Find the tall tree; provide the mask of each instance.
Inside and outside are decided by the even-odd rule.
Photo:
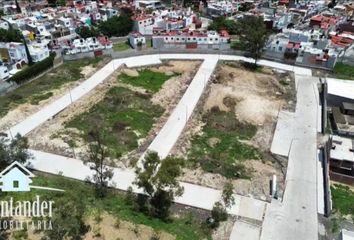
[[[25,36],[22,36],[22,40],[25,47],[26,54],[27,56],[28,64],[31,65],[33,64],[33,60],[29,50],[28,47],[26,40],[24,37]]]
[[[255,65],[257,65],[257,60],[261,57],[263,49],[266,43],[268,36],[267,30],[262,17],[252,16],[245,16],[240,22],[240,26],[242,30],[240,34],[239,40],[241,45],[244,50],[248,51],[255,60]]]
[[[15,0],[16,9],[17,13],[21,14],[19,13],[21,13],[21,9],[19,4],[18,1],[19,0]]]
[[[235,200],[233,194],[233,186],[231,182],[227,182],[224,186],[222,194],[222,199],[225,206],[227,208],[231,207],[235,202]]]
[[[2,170],[15,161],[16,161],[20,163],[24,163],[28,160],[33,156],[29,153],[28,148],[29,147],[27,138],[21,136],[21,135],[17,134],[12,140],[0,136],[0,170]]]
[[[111,168],[107,165],[108,150],[103,143],[103,138],[102,134],[96,130],[89,132],[89,137],[92,141],[89,145],[89,156],[87,161],[90,165],[90,169],[94,171],[93,177],[92,175],[92,180],[95,184],[98,197],[104,197],[107,189],[109,180],[111,180],[113,176],[113,172]]]
[[[143,189],[144,193],[149,196],[150,212],[151,215],[158,217],[162,219],[167,219],[169,215],[169,209],[175,197],[183,195],[183,187],[180,186],[177,179],[182,173],[182,160],[171,156],[161,161],[157,153],[155,152],[151,152],[146,155],[142,168],[137,168],[136,170],[137,176],[134,184]]]

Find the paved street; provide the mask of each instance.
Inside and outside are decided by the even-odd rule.
[[[28,163],[30,167],[39,171],[45,172],[57,175],[60,174],[66,177],[84,181],[88,176],[92,176],[93,172],[91,169],[80,160],[34,150],[30,151],[35,158]],[[182,182],[181,184],[184,188],[184,193],[181,197],[177,198],[175,202],[189,206],[195,207],[208,210],[211,210],[215,202],[220,200],[221,196],[221,191],[206,187]],[[256,220],[261,221],[268,203],[254,199],[234,194],[236,204],[228,211],[231,214]],[[141,193],[141,190],[136,188],[132,184],[135,179],[135,174],[133,169],[125,169],[113,168],[114,175],[112,181],[110,181],[110,186],[122,190],[127,190],[129,186],[133,186],[133,191],[137,193]]]
[[[273,200],[267,209],[262,229],[261,240],[281,240],[285,239],[290,240],[313,240],[318,239],[317,200],[317,141],[318,111],[318,95],[316,88],[317,78],[299,75],[296,75],[298,86],[296,111],[291,122],[293,130],[282,133],[287,134],[291,134],[291,140],[290,147],[284,146],[290,149],[286,179],[285,192],[282,201]],[[287,140],[290,137],[286,136]]]

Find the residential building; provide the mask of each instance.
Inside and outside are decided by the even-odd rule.
[[[138,32],[134,32],[129,35],[129,44],[135,49],[139,49],[143,48],[146,44],[146,40],[144,36]]]
[[[196,48],[211,49],[229,49],[230,47],[229,40],[230,42],[230,36],[226,31],[222,31],[218,33],[214,31],[205,31],[205,32],[194,30],[196,31],[181,31],[175,30],[171,31],[167,31],[160,29],[154,29],[154,34],[152,37],[152,43],[154,48],[184,48],[191,49]]]
[[[333,179],[347,183],[354,184],[354,144],[353,139],[333,135],[331,137],[332,147],[330,151],[330,159],[329,163],[330,169],[330,174]]]

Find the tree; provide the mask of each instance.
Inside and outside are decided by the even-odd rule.
[[[0,170],[2,170],[15,161],[19,162],[20,163],[24,163],[28,160],[33,156],[29,153],[28,148],[29,147],[27,138],[23,137],[19,134],[18,134],[10,141],[9,139],[2,137],[0,137]]]
[[[214,30],[216,31],[227,30],[229,34],[234,35],[239,33],[239,30],[238,23],[233,20],[228,19],[224,17],[218,17],[208,26],[208,30]]]
[[[211,219],[209,219],[209,225],[211,228],[215,228],[219,227],[220,223],[220,222],[228,220],[227,219],[227,213],[225,208],[221,202],[216,202],[213,207],[213,208],[211,212]]]
[[[110,18],[106,21],[100,23],[98,27],[99,31],[104,35],[111,37],[112,36],[125,36],[129,34],[132,30],[133,26],[133,22],[131,18],[132,17],[130,14],[126,13],[123,12],[119,17],[115,16]]]
[[[143,189],[144,193],[148,195],[149,199],[149,213],[153,216],[158,217],[162,219],[166,219],[169,215],[169,209],[175,197],[182,195],[183,191],[183,187],[180,186],[177,179],[182,173],[182,160],[171,156],[161,161],[157,153],[155,152],[149,152],[146,156],[142,167],[136,169],[137,176],[134,184]]]
[[[65,198],[64,196],[56,199],[52,218],[50,219],[52,223],[52,229],[48,229],[45,233],[46,239],[55,240],[70,239],[77,240],[81,239],[82,235],[88,230],[84,222],[84,217],[85,207],[81,198],[77,195],[73,194],[67,195],[67,192]]]
[[[94,130],[89,133],[89,136],[92,140],[89,146],[89,156],[87,162],[91,163],[90,164],[90,169],[94,171],[94,173],[91,180],[95,183],[97,196],[100,197],[104,197],[107,189],[109,180],[111,180],[113,176],[113,172],[111,168],[107,166],[106,162],[108,155],[108,151],[103,143],[103,138],[98,131]]]
[[[77,29],[75,30],[78,35],[83,38],[95,37],[99,36],[99,31],[97,30],[93,27],[82,26],[82,27],[75,28]]]
[[[240,26],[242,30],[239,39],[242,48],[249,52],[251,56],[255,59],[255,67],[257,64],[257,60],[261,57],[263,49],[266,43],[268,36],[267,30],[262,17],[252,16],[248,16],[243,18],[240,22]]]
[[[0,28],[0,42],[21,42],[22,40],[22,35],[20,31],[19,30],[11,29],[7,30]],[[9,27],[11,27],[11,24],[9,24]]]
[[[24,44],[27,57],[28,63],[28,65],[33,65],[33,60],[29,50],[28,47],[27,43],[24,37],[22,35],[23,40],[23,44]]]
[[[15,0],[16,9],[17,13],[21,14],[19,13],[21,13],[21,9],[19,4],[18,1],[19,0]]]
[[[231,207],[235,202],[235,200],[233,194],[233,186],[231,182],[227,182],[224,186],[222,194],[222,199],[225,206],[227,208]]]

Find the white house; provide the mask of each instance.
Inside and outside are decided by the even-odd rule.
[[[142,34],[147,35],[151,35],[154,26],[154,22],[155,22],[153,17],[148,15],[140,15],[142,16],[138,16],[133,19],[134,23],[133,30]]]
[[[139,45],[144,46],[146,44],[146,40],[144,36],[138,32],[134,32],[130,34],[129,38],[129,42],[131,46],[135,49],[139,47]]]
[[[32,58],[33,62],[38,62],[43,60],[48,57],[49,57],[50,52],[47,45],[48,45],[49,42],[44,40],[42,42],[38,43],[33,43],[29,45],[28,46],[29,51]]]
[[[19,192],[30,191],[30,184],[33,181],[30,179],[36,175],[33,174],[23,166],[19,163],[15,161],[0,173],[0,178],[1,176],[0,182],[2,182],[1,190],[4,192]]]

